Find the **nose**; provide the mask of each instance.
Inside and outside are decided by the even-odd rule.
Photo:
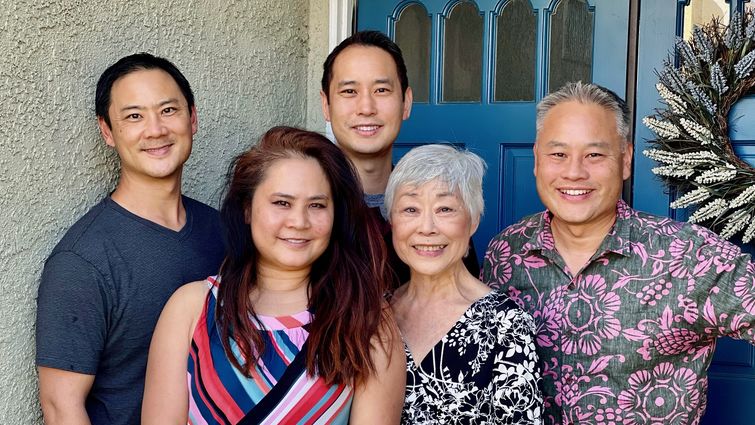
[[[148,114],[146,122],[146,129],[145,133],[147,137],[152,137],[157,138],[165,136],[168,133],[167,128],[162,116],[158,113]]]
[[[365,116],[371,116],[376,114],[376,109],[375,100],[371,93],[368,92],[361,95],[358,100],[358,114]]]
[[[308,228],[310,224],[310,221],[308,211],[305,206],[299,207],[297,206],[293,208],[292,207],[287,217],[287,226],[291,228],[301,229]]]
[[[568,160],[566,167],[564,171],[564,178],[570,180],[579,180],[586,179],[590,176],[584,162],[584,158],[577,156],[571,156]]]
[[[425,211],[421,213],[419,226],[418,229],[418,233],[422,235],[432,235],[436,233],[436,226],[434,220],[434,214],[430,211]]]

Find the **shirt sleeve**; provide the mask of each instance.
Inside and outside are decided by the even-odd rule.
[[[107,333],[107,299],[104,289],[104,279],[94,266],[73,252],[62,251],[54,254],[46,262],[40,283],[37,302],[36,337],[36,365],[86,374],[96,374],[99,360],[105,344]]]
[[[738,247],[725,241],[720,241],[716,244],[703,246],[698,252],[698,262],[692,272],[693,278],[698,279],[696,299],[679,301],[685,308],[685,314],[695,314],[695,306],[700,319],[703,334],[725,336],[747,340],[755,345],[755,267],[751,261],[750,255],[741,253]]]

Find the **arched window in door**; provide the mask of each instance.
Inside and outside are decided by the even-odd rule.
[[[496,49],[494,77],[495,92],[494,101],[533,101],[535,97],[535,83],[537,16],[531,5],[529,0],[510,0],[503,2],[495,20],[496,36]]]
[[[460,1],[452,6],[444,20],[442,92],[442,102],[480,102],[482,89],[482,57],[483,35],[483,17],[475,4],[467,1]]]
[[[431,42],[431,19],[425,7],[419,3],[409,3],[400,13],[395,25],[395,41],[401,49],[407,68],[407,72],[415,102],[424,103],[429,102],[430,68],[431,58],[430,54]]]
[[[556,91],[567,82],[580,81],[591,82],[592,78],[594,18],[594,8],[589,5],[586,0],[561,0],[555,7],[550,17],[549,62],[548,84],[549,92]]]

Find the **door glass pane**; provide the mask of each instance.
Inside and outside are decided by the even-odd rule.
[[[496,26],[496,40],[495,101],[530,101],[535,99],[535,78],[536,18],[528,0],[509,0],[498,16]]]
[[[396,23],[395,32],[396,42],[401,49],[407,68],[408,79],[413,92],[414,102],[428,102],[429,96],[430,46],[431,26],[431,20],[424,6],[415,3],[408,6],[401,13]]]
[[[483,19],[474,4],[467,2],[461,2],[454,6],[445,22],[443,66],[443,82],[442,99],[447,102],[462,101],[480,102],[481,98],[482,52]]]
[[[594,12],[590,11],[586,0],[561,0],[551,15],[550,27],[551,31],[549,63],[549,93],[557,90],[566,83],[578,81],[591,82],[593,39]]]
[[[683,35],[686,40],[691,40],[694,26],[702,26],[711,22],[711,19],[718,18],[723,25],[728,25],[729,21],[729,6],[725,0],[690,0],[689,4],[684,7],[684,22]]]

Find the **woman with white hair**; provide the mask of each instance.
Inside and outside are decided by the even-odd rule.
[[[482,182],[485,166],[481,158],[472,153],[446,145],[425,145],[412,150],[399,161],[392,173],[386,189],[385,202],[392,227],[394,247],[398,255],[410,267],[411,279],[395,290],[390,298],[391,306],[405,342],[407,358],[407,382],[402,424],[541,424],[542,397],[539,388],[540,373],[534,342],[534,321],[502,292],[493,291],[468,272],[463,262],[471,236],[478,227],[483,209]]]

